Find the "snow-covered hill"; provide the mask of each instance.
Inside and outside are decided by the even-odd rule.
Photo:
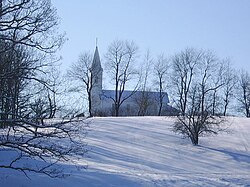
[[[86,139],[89,151],[85,158],[78,161],[79,167],[88,165],[88,169],[81,169],[73,167],[70,163],[63,166],[71,175],[64,179],[52,179],[45,176],[34,174],[30,174],[31,180],[27,179],[22,173],[1,169],[0,172],[0,186],[40,187],[55,187],[59,186],[68,187],[80,187],[84,186],[89,187],[103,187],[126,186],[131,187],[144,186],[148,187],[155,186],[250,186],[250,119],[242,118],[228,118],[228,132],[223,132],[217,136],[201,137],[199,146],[193,146],[188,139],[183,139],[178,135],[174,134],[171,130],[174,118],[162,117],[127,117],[125,118],[92,118],[89,127],[89,132]]]

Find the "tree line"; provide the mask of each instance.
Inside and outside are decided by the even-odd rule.
[[[200,106],[199,110],[203,111],[207,111],[214,116],[227,116],[231,110],[231,114],[237,114],[241,113],[249,118],[250,96],[249,72],[242,70],[235,70],[232,65],[230,59],[221,59],[215,55],[215,53],[209,50],[189,48],[183,50],[171,56],[167,56],[163,53],[154,58],[148,50],[140,59],[139,57],[138,46],[133,42],[119,40],[115,40],[109,45],[104,57],[104,65],[110,82],[114,87],[115,95],[112,99],[115,107],[115,116],[119,116],[119,110],[124,101],[133,95],[137,90],[142,92],[139,98],[136,98],[135,103],[139,106],[138,115],[145,115],[150,102],[147,96],[147,91],[155,91],[159,92],[159,108],[158,115],[161,115],[164,95],[167,92],[170,98],[170,104],[179,111],[177,112],[183,115],[189,112],[193,106],[200,102]],[[91,102],[91,90],[94,83],[94,77],[97,75],[91,72],[93,56],[90,52],[84,52],[79,58],[77,62],[73,63],[68,72],[68,76],[73,80],[81,84],[82,88],[86,90],[88,95],[88,102]],[[131,95],[124,98],[122,95],[126,89],[132,90]],[[88,110],[91,115],[91,106],[89,105]]]

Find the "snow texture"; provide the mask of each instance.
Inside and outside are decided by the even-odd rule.
[[[134,117],[114,118],[108,117],[106,118],[92,118],[89,127],[89,132],[86,139],[89,151],[85,158],[76,161],[78,166],[76,167],[71,163],[59,165],[71,176],[62,179],[54,179],[41,175],[29,173],[31,180],[26,177],[20,172],[4,169],[0,169],[0,186],[3,187],[61,187],[123,187],[129,187],[180,186],[200,186],[204,187],[209,186],[250,186],[250,119],[242,118],[229,118],[225,127],[228,127],[228,132],[224,132],[216,136],[202,137],[199,146],[193,146],[188,139],[184,139],[172,132],[172,124],[176,118],[164,117]],[[4,153],[0,152],[0,161],[4,158]],[[88,169],[81,169],[87,165]]]

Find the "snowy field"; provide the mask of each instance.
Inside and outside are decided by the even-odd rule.
[[[70,176],[63,179],[52,179],[42,175],[34,174],[29,174],[31,180],[25,177],[22,173],[4,169],[0,169],[0,187],[86,187],[139,187],[143,186],[147,187],[160,186],[217,186],[221,187],[226,186],[250,186],[250,119],[242,118],[228,118],[228,132],[217,135],[219,136],[201,137],[199,146],[193,146],[188,139],[184,139],[180,136],[173,133],[171,129],[174,119],[166,117],[128,117],[126,118],[93,118],[88,128],[89,132],[86,139],[89,151],[85,158],[77,161],[79,166],[77,168],[70,163],[62,166]],[[87,169],[81,168],[88,165]]]

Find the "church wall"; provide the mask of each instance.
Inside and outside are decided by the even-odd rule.
[[[130,98],[121,105],[119,114],[121,115],[119,116],[138,116],[139,108],[139,106],[134,102],[132,98]],[[114,116],[115,114],[114,107],[114,103],[112,99],[108,98],[103,98],[102,100],[101,98],[101,103],[99,106],[97,114],[99,114],[99,116]],[[157,116],[158,114],[159,107],[157,102],[156,101],[153,103],[151,103],[147,109],[146,116]],[[168,115],[169,113],[169,107],[166,102],[163,106],[162,111],[162,115]]]

